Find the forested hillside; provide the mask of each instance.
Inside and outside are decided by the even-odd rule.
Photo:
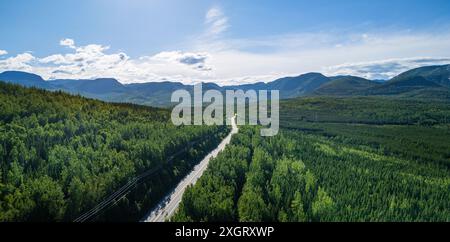
[[[151,177],[137,187],[138,191],[134,191],[106,212],[101,214],[97,219],[108,218],[118,220],[137,220],[189,171],[202,156],[215,146],[228,131],[228,127],[206,126],[194,126],[176,127],[171,124],[168,110],[125,104],[111,104],[58,92],[51,92],[9,84],[0,82],[0,221],[70,221],[91,208],[132,178],[146,171],[153,169],[157,170],[155,177]]]
[[[240,133],[233,138],[231,147],[213,161],[199,182],[185,193],[181,206],[172,221],[450,221],[450,107],[448,103],[378,98],[341,98],[317,97],[294,99],[283,102],[281,108],[281,124],[282,130],[278,136],[266,138],[260,137],[254,128],[241,128]]]
[[[373,97],[309,97],[286,100],[281,101],[280,122],[285,124],[298,122],[321,123],[352,123],[382,125],[387,124],[410,125],[414,124],[427,126],[439,124],[450,124],[450,102],[410,99],[404,99],[389,97]]]

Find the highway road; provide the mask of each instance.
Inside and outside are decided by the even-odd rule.
[[[224,150],[226,146],[230,143],[232,136],[238,132],[238,128],[236,124],[236,118],[235,116],[231,118],[232,124],[232,130],[226,138],[219,144],[217,148],[212,151],[197,165],[194,168],[177,186],[172,192],[168,195],[151,211],[141,221],[148,222],[164,222],[174,214],[180,203],[184,192],[189,185],[195,184],[197,180],[201,177],[204,171],[206,170],[210,160],[216,157],[220,152]]]

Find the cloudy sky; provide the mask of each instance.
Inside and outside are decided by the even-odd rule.
[[[212,81],[221,84],[233,84],[260,81],[270,81],[279,77],[296,75],[308,72],[320,72],[330,75],[351,74],[373,79],[387,79],[407,69],[426,65],[450,63],[450,0],[380,0],[292,1],[258,0],[196,1],[174,0],[75,0],[60,1],[34,0],[1,0],[0,5],[0,32],[0,71],[19,70],[36,73],[47,79],[113,77],[124,83],[159,81],[178,81],[189,83]]]

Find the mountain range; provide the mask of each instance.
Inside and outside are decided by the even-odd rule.
[[[281,99],[315,95],[334,96],[362,96],[375,95],[396,96],[412,98],[441,99],[450,100],[450,65],[442,65],[440,66],[426,66],[407,71],[389,80],[382,82],[354,76],[336,76],[328,77],[320,73],[309,73],[293,77],[285,77],[267,83],[261,82],[250,84],[227,86],[220,86],[214,83],[204,83],[203,91],[214,89],[220,91],[241,89],[245,91],[252,89],[257,90],[280,90]],[[185,89],[192,92],[194,85],[186,85],[179,82],[157,82],[126,84],[122,84],[114,78],[104,78],[88,80],[76,79],[45,80],[38,75],[19,71],[6,71],[0,74],[0,80],[25,86],[57,91],[58,90],[111,102],[127,102],[160,107],[173,105],[170,100],[173,90]]]

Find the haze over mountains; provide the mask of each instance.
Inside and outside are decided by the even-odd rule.
[[[339,96],[393,95],[402,97],[450,100],[450,64],[440,66],[429,66],[412,69],[384,82],[369,80],[354,76],[340,76],[328,77],[318,73],[309,73],[294,77],[285,77],[266,83],[261,82],[252,84],[229,86],[222,86],[212,83],[204,83],[203,89],[208,90],[212,89],[222,91],[233,89],[253,90],[280,90],[280,95],[283,99],[314,95]],[[193,86],[175,82],[158,82],[127,84],[122,84],[114,78],[104,78],[89,80],[61,79],[47,81],[35,74],[17,71],[7,71],[0,74],[0,80],[29,87],[35,87],[50,90],[59,90],[111,102],[127,102],[155,106],[166,106],[173,105],[170,101],[172,92],[180,89],[193,90]]]

